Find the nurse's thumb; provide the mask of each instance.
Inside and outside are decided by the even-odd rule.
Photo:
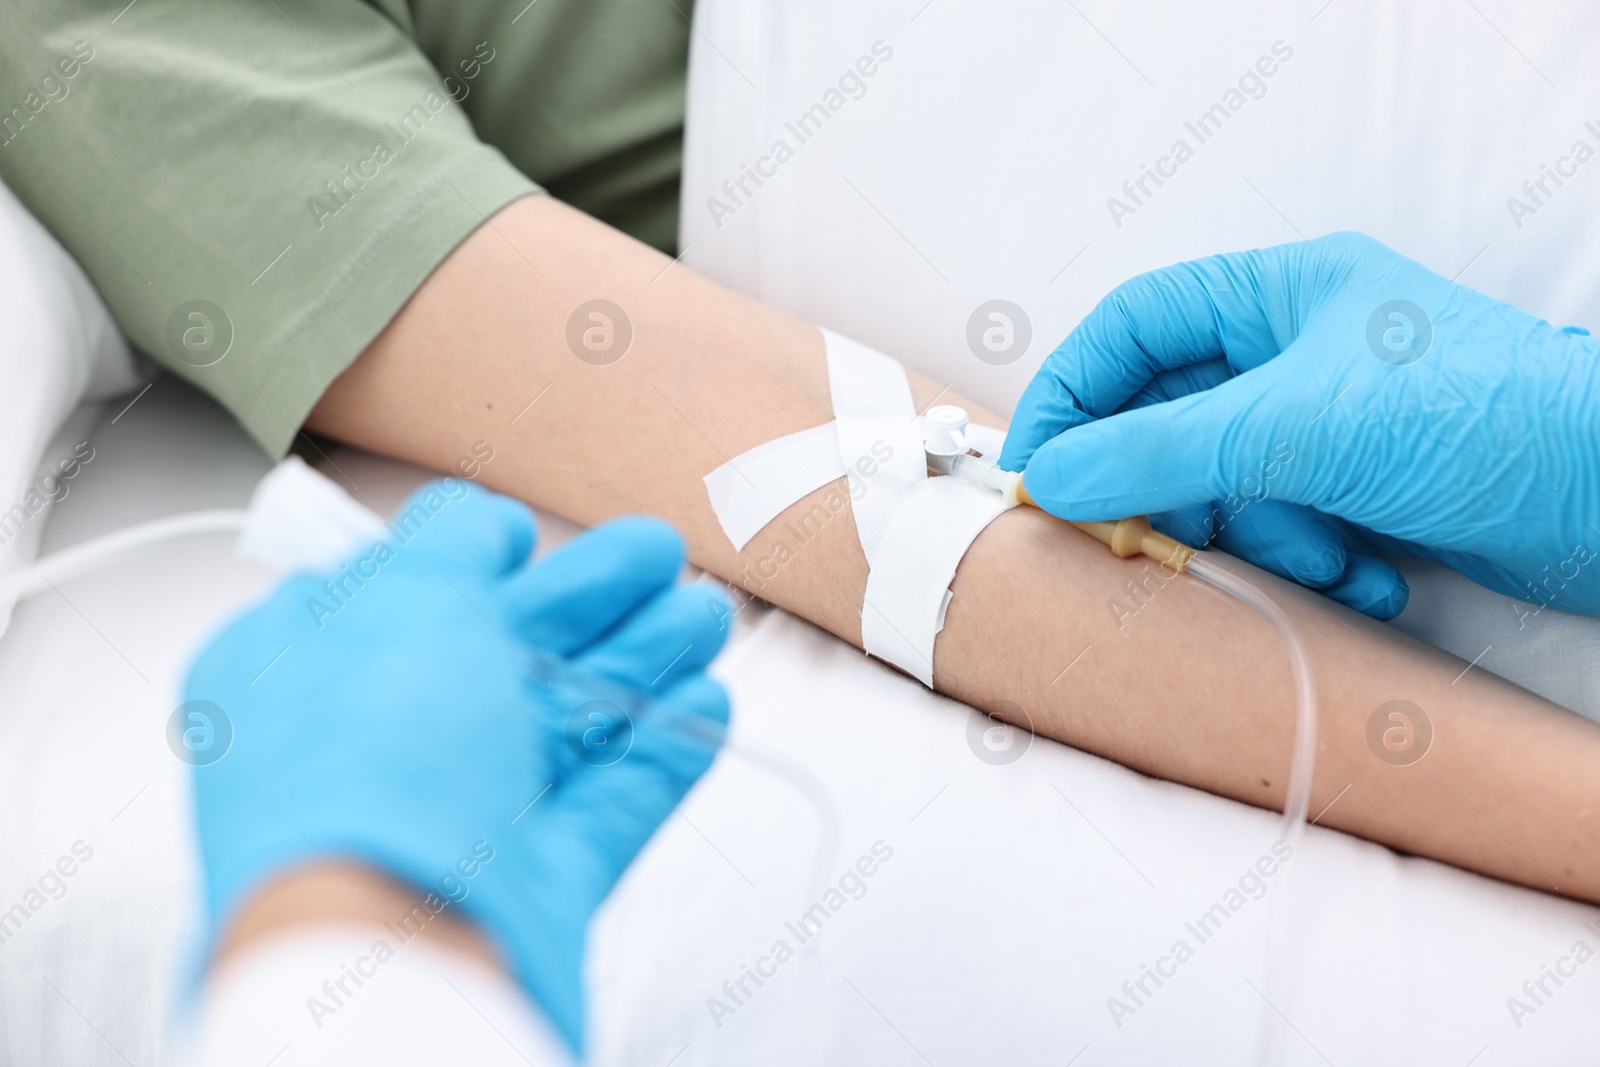
[[[1255,435],[1241,425],[1241,406],[1235,389],[1219,388],[1117,414],[1067,430],[1041,446],[1028,463],[1022,480],[1027,493],[1039,507],[1059,517],[1077,521],[1102,521],[1168,511],[1225,498],[1248,472],[1259,469],[1258,457],[1249,456]],[[1270,459],[1270,441],[1259,459]]]

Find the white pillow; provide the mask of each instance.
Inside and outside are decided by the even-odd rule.
[[[134,358],[101,299],[79,266],[4,184],[0,182],[0,575],[19,569],[33,560],[49,505],[71,491],[72,480],[95,455],[86,435],[95,413],[86,411],[68,421],[81,403],[97,401],[131,388],[140,382]],[[0,602],[0,635],[9,624],[12,602]]]

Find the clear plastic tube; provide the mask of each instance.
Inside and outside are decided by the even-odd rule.
[[[292,456],[279,463],[258,482],[247,509],[202,510],[157,519],[95,538],[36,561],[32,566],[0,578],[0,605],[122,561],[133,554],[172,540],[216,534],[238,534],[236,554],[281,570],[328,569],[385,534],[384,521],[297,457]]]
[[[1252,607],[1271,623],[1288,656],[1295,692],[1295,734],[1287,789],[1281,823],[1281,838],[1291,845],[1298,841],[1307,817],[1316,750],[1317,706],[1314,675],[1305,641],[1288,616],[1260,589],[1246,578],[1219,563],[1216,553],[1203,551],[1196,554],[1187,565],[1188,571]]]
[[[1287,615],[1254,583],[1220,563],[1216,554],[1201,551],[1190,560],[1186,570],[1254,608],[1271,623],[1288,655],[1295,689],[1296,719],[1290,771],[1280,828],[1280,840],[1294,847],[1299,841],[1306,823],[1316,750],[1317,708],[1314,680],[1306,642]],[[1289,917],[1292,868],[1284,874],[1280,890],[1269,909],[1266,969],[1263,983],[1269,1004],[1260,1012],[1257,1047],[1259,1064],[1275,1062],[1279,1028],[1276,1012],[1287,1006],[1286,985],[1290,971],[1288,964],[1292,956]]]
[[[1020,475],[1000,469],[994,462],[970,455],[939,456],[930,454],[927,459],[930,468],[982,488],[1006,494],[1010,490],[1012,494],[1011,499],[1015,503],[1014,484],[1020,481]]]
[[[1267,595],[1244,576],[1227,568],[1214,553],[1203,552],[1196,554],[1181,567],[1254,608],[1271,623],[1288,656],[1294,681],[1296,710],[1296,725],[1290,772],[1281,827],[1282,840],[1292,845],[1299,837],[1307,815],[1315,754],[1317,709],[1314,677],[1305,641],[1288,617]],[[979,487],[1003,493],[1011,503],[1018,503],[1019,474],[1005,471],[989,460],[964,454],[951,456],[928,454],[928,467]]]
[[[37,561],[34,565],[0,579],[0,604],[22,599],[58,582],[65,582],[121,561],[136,553],[175,539],[243,531],[250,515],[244,510],[209,510],[181,514],[136,525],[81,543]]]

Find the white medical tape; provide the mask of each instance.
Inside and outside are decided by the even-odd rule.
[[[971,451],[975,452],[981,457],[992,462],[998,461],[1006,436],[1005,430],[976,423],[972,423],[967,427],[966,436]]]
[[[844,469],[865,488],[852,494],[852,512],[869,568],[877,567],[880,545],[894,517],[913,489],[928,479],[921,431],[905,372],[899,362],[863,344],[823,329],[832,404],[837,427],[838,449]]]
[[[797,500],[844,475],[835,425],[831,422],[784,436],[752,448],[713,470],[703,478],[714,514],[734,548],[742,551],[751,538]]]
[[[951,477],[928,478],[903,501],[879,544],[878,557],[869,572],[862,613],[862,647],[871,654],[888,661],[932,688],[934,643],[943,623],[950,595],[948,589],[961,560],[976,536],[1007,507],[1002,496]]]
[[[928,478],[922,431],[902,365],[872,348],[823,329],[834,421],[767,442],[735,457],[703,477],[715,516],[735,549],[741,551],[756,534],[797,501],[843,475],[850,475],[852,512],[869,570],[862,612],[863,649],[933,686],[933,648],[951,600],[949,585],[972,540],[1008,506],[1002,496],[951,477]],[[1004,440],[1003,431],[973,423],[966,434],[974,452],[987,458],[998,454]]]

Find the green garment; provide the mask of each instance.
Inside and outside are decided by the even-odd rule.
[[[357,357],[447,254],[500,207],[540,188],[666,251],[675,245],[690,0],[113,0],[14,0],[0,32],[0,176],[82,264],[133,343],[228,406],[267,451],[281,456],[330,382]]]

